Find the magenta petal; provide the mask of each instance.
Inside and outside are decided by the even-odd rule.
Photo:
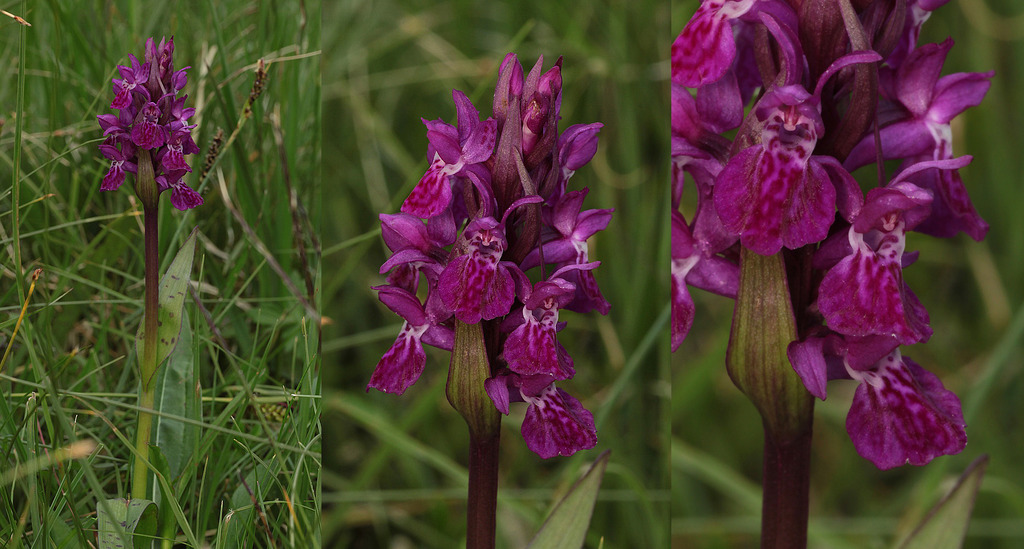
[[[111,191],[116,190],[121,186],[125,179],[125,173],[121,166],[124,161],[113,161],[108,172],[103,178],[100,189],[103,191]]]
[[[490,261],[490,257],[472,254],[461,256],[450,262],[439,278],[439,293],[445,305],[453,310],[459,320],[466,323],[477,323],[482,319],[492,319],[508,313],[514,300],[515,292],[514,282],[507,268]]]
[[[792,366],[809,392],[814,396],[822,400],[827,399],[826,387],[828,370],[823,351],[824,339],[819,337],[811,337],[804,341],[795,341],[789,344],[787,351],[788,358]]]
[[[558,455],[570,456],[579,450],[594,448],[597,441],[595,425],[592,414],[584,408],[577,399],[551,384],[537,396],[522,395],[529,404],[522,426],[521,431],[529,449],[545,459]]]
[[[742,245],[762,255],[774,255],[784,246],[793,249],[824,239],[834,218],[836,192],[825,170],[815,161],[805,158],[806,151],[799,147],[788,149],[781,147],[766,149],[755,146],[742,151],[730,160],[717,178],[714,193],[715,207],[726,229],[740,234]]]
[[[503,414],[508,416],[510,399],[508,385],[508,376],[500,375],[499,376],[485,380],[484,384],[486,392],[494,404],[497,410]]]
[[[488,160],[491,156],[494,150],[497,134],[497,122],[494,118],[489,118],[485,121],[478,124],[466,143],[465,142],[462,157],[464,163],[479,163]]]
[[[566,379],[570,377],[560,370],[558,360],[555,338],[554,326],[543,326],[534,318],[532,312],[526,311],[527,320],[513,331],[506,340],[503,350],[502,355],[508,364],[510,370],[523,375],[548,374],[555,375],[557,379]]]
[[[857,336],[896,334],[904,345],[914,343],[927,338],[931,331],[921,325],[919,310],[904,301],[905,289],[899,257],[902,253],[902,242],[884,243],[877,254],[865,245],[862,235],[850,228],[850,239],[854,252],[843,259],[825,275],[820,286],[818,305],[830,329],[846,335]],[[886,235],[886,239],[896,239],[896,235]]]
[[[708,0],[702,4],[672,45],[671,52],[671,74],[672,82],[686,87],[695,88],[718,80],[728,70],[736,54],[735,41],[730,23],[720,11],[731,0]],[[740,8],[744,13],[753,2],[744,2],[746,9]]]
[[[930,170],[915,179],[915,183],[924,188],[932,191],[934,196],[931,215],[915,228],[916,231],[938,237],[951,237],[962,231],[978,242],[988,233],[989,225],[980,216],[974,208],[961,177],[956,170]]]
[[[738,235],[742,233],[752,214],[752,209],[756,203],[759,188],[757,187],[755,177],[760,158],[764,153],[764,149],[758,145],[743,150],[732,157],[717,176],[714,185],[714,206],[725,229],[731,233]]]
[[[883,127],[880,131],[881,148],[884,159],[905,158],[929,153],[936,147],[935,138],[927,125],[922,121],[915,119],[908,119]],[[844,162],[844,166],[851,171],[863,166],[877,162],[877,154],[874,133],[868,133],[854,148]]]
[[[846,422],[847,430],[858,453],[881,469],[890,469],[904,464],[925,465],[937,456],[955,454],[963,450],[966,444],[965,426],[959,399],[951,392],[945,389],[937,377],[895,351],[878,363],[876,371],[863,372]]]
[[[179,181],[178,183],[172,186],[171,201],[172,205],[178,210],[183,211],[197,207],[203,204],[203,197],[184,183]]]
[[[786,205],[781,237],[785,248],[796,249],[808,244],[824,240],[835,217],[836,201],[836,190],[824,169],[813,157],[806,165],[801,178],[798,178]],[[788,161],[788,169],[795,171],[799,166],[797,159]],[[766,181],[762,185],[763,193],[769,192],[773,184]],[[786,174],[786,169],[782,168],[779,173]]]
[[[407,321],[392,347],[386,352],[378,363],[367,387],[367,392],[371,387],[387,393],[401,394],[418,379],[424,369],[426,357],[420,341],[421,336],[429,326],[411,326]]]
[[[694,257],[672,260],[672,285],[671,290],[672,294],[671,317],[671,348],[673,352],[682,344],[691,329],[695,315],[695,306],[692,298],[689,293],[685,280],[687,275],[697,262],[699,257]]]
[[[433,162],[419,182],[401,206],[401,211],[422,218],[430,218],[438,215],[446,209],[452,200],[452,193],[448,175],[444,171],[445,164],[440,156],[436,156]]]
[[[990,71],[985,73],[958,73],[942,77],[936,85],[935,94],[928,116],[933,120],[940,123],[948,123],[956,116],[968,108],[979,104],[987,93],[991,84],[990,79],[994,76],[994,72]]]

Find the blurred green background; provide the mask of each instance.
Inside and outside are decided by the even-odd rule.
[[[364,389],[377,362],[396,337],[402,321],[378,302],[370,286],[384,282],[377,269],[389,254],[379,235],[378,212],[394,213],[427,167],[425,129],[419,118],[455,120],[451,89],[463,90],[487,117],[499,66],[506,52],[515,51],[527,71],[542,53],[547,67],[564,55],[561,126],[599,121],[605,124],[596,158],[573,177],[569,188],[590,187],[585,208],[616,208],[610,227],[591,241],[591,258],[603,261],[596,276],[612,308],[608,316],[563,313],[568,326],[558,337],[576,361],[577,377],[562,385],[596,415],[599,445],[569,458],[542,460],[527,449],[518,430],[525,408],[517,405],[503,423],[498,526],[499,547],[523,547],[551,504],[604,449],[613,452],[586,546],[613,548],[668,546],[668,278],[667,274],[668,86],[669,5],[661,0],[577,2],[347,1],[325,5],[324,105],[325,243],[326,278],[323,313],[332,323],[325,328],[324,540],[330,547],[457,547],[464,535],[467,432],[463,420],[451,410],[444,396],[448,354],[428,349],[427,368],[417,384],[400,397]]]
[[[935,12],[924,26],[920,43],[937,42],[951,36],[955,41],[943,73],[996,70],[986,101],[957,118],[953,126],[955,154],[974,154],[974,163],[960,171],[976,208],[992,228],[981,244],[963,235],[942,240],[914,233],[908,237],[907,250],[921,250],[920,261],[904,271],[905,279],[929,311],[935,334],[929,342],[904,349],[904,353],[935,374],[961,398],[967,422],[968,446],[960,455],[937,458],[925,468],[906,466],[883,472],[856,454],[845,430],[845,419],[856,383],[830,383],[828,401],[817,403],[812,455],[810,547],[891,547],[935,503],[970,462],[983,453],[992,458],[975,508],[965,547],[1024,547],[1024,405],[1021,348],[1024,325],[1024,219],[1020,212],[1022,120],[1020,93],[1024,80],[1024,12],[1016,0],[954,0]],[[692,333],[673,358],[672,530],[674,547],[757,547],[760,521],[761,431],[757,412],[730,382],[723,365],[732,311],[732,301],[696,291],[697,316]],[[696,10],[697,0],[673,1],[672,32],[675,37]]]

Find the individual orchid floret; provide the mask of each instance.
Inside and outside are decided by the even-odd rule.
[[[522,393],[522,397],[529,404],[522,424],[521,431],[529,449],[546,460],[557,455],[570,456],[579,450],[593,448],[597,443],[596,431],[593,416],[578,400],[552,383],[536,395]]]
[[[606,228],[614,210],[610,209],[580,211],[589,189],[583,189],[578,191],[572,191],[559,198],[546,217],[547,225],[554,229],[542,235],[543,244],[528,255],[521,266],[525,271],[543,262],[560,266],[571,265],[585,265],[589,263],[588,239],[598,232]],[[602,314],[607,314],[611,306],[601,294],[592,272],[588,268],[567,272],[566,278],[576,286],[576,298],[566,306],[567,309],[583,313],[596,309]]]
[[[895,338],[886,336],[851,337],[829,334],[824,336],[815,336],[789,346],[788,354],[791,362],[810,392],[822,400],[826,399],[825,384],[830,379],[851,379],[859,382],[846,422],[847,430],[857,452],[881,469],[888,469],[905,464],[923,465],[940,455],[959,453],[967,443],[960,402],[954,394],[944,388],[938,378],[901,354]]]
[[[510,401],[526,402],[528,406],[521,428],[521,432],[530,450],[545,459],[557,456],[570,456],[578,451],[592,448],[596,445],[597,439],[593,415],[575,398],[563,390],[556,387],[550,375],[523,376],[509,372],[488,379],[484,386],[499,412],[508,415]]]
[[[431,165],[401,207],[401,211],[423,218],[431,218],[440,214],[451,204],[453,178],[466,174],[475,165],[487,161],[494,151],[497,123],[492,117],[480,123],[478,112],[462,91],[454,90],[453,97],[457,109],[458,129],[439,121],[423,121],[428,128],[427,134],[430,145],[428,152]]]
[[[448,252],[443,248],[453,243],[455,238],[454,231],[449,232],[442,221],[444,216],[432,217],[426,224],[420,219],[405,213],[380,215],[382,235],[386,244],[394,253],[380,268],[380,274],[389,273],[387,280],[390,285],[401,287],[413,293],[418,290],[420,273],[424,274],[433,288],[444,269]],[[435,292],[431,292],[427,310],[435,309],[431,306],[437,301]]]
[[[905,167],[921,161],[952,159],[952,141],[951,120],[968,108],[979,104],[988,91],[993,73],[958,73],[940,77],[941,70],[953,42],[948,39],[940,44],[927,44],[914,50],[895,72],[891,92],[895,101],[882,120],[879,134],[882,159],[906,159]],[[933,192],[935,201],[930,218],[916,230],[936,236],[949,238],[962,230],[979,242],[988,231],[988,225],[976,212],[957,171],[941,171],[929,174],[919,182],[921,186]],[[875,135],[869,134],[857,144],[844,164],[850,170],[877,161]]]
[[[848,367],[849,375],[859,383],[846,422],[847,431],[858,453],[875,464],[880,469],[889,469],[906,464],[923,465],[940,455],[951,455],[961,452],[966,445],[965,424],[959,399],[944,387],[938,378],[896,350],[868,369],[859,371]]]
[[[156,182],[160,191],[171,190],[171,203],[177,210],[184,211],[197,207],[203,203],[201,195],[192,189],[185,183],[183,179],[187,171],[183,170],[175,170],[156,176]]]
[[[115,98],[109,107],[115,109],[125,109],[131,105],[135,94],[148,102],[150,98],[145,85],[149,77],[150,67],[149,63],[141,64],[134,55],[128,54],[132,67],[118,66],[117,68],[123,79],[116,79],[112,80]]]
[[[561,172],[557,193],[558,197],[565,194],[568,181],[576,171],[588,163],[596,153],[598,142],[597,134],[604,125],[600,123],[572,125],[560,134],[558,142],[558,159]]]
[[[938,169],[946,170],[961,167],[970,161],[970,156],[939,162],[923,162],[902,173],[888,186],[871,190],[863,207],[848,232],[851,252],[824,275],[819,291],[818,306],[830,329],[848,335],[857,336],[894,334],[903,345],[927,340],[932,332],[928,325],[928,315],[916,296],[905,285],[902,274],[906,232],[927,217],[933,194],[907,181],[923,172]]]
[[[837,191],[845,198],[839,202],[849,216],[859,198],[859,186],[833,157],[812,155],[817,139],[824,133],[824,127],[816,102],[808,92],[798,85],[773,89],[766,94],[756,108],[757,119],[764,123],[760,144],[748,147],[731,158],[716,178],[714,194],[715,207],[726,229],[739,235],[742,245],[762,255],[773,255],[783,247],[794,249],[825,239],[833,220],[837,202]]]
[[[522,141],[522,152],[524,156],[529,156],[538,147],[545,136],[550,140],[554,138],[554,128],[557,121],[561,97],[561,58],[548,71],[541,75],[536,84],[536,89],[529,100],[523,105],[522,126],[523,130]],[[542,66],[542,56],[538,61],[538,67]]]
[[[462,236],[467,242],[467,253],[452,260],[441,274],[439,279],[438,290],[445,305],[451,309],[460,321],[471,324],[505,315],[509,312],[515,297],[515,281],[512,270],[519,271],[513,263],[500,261],[507,244],[503,227],[495,218],[487,217],[470,222]]]
[[[147,102],[140,110],[135,120],[131,133],[131,137],[133,142],[137,147],[147,149],[156,149],[164,145],[167,139],[167,130],[163,125],[159,123],[161,112],[158,106],[152,102]]]
[[[116,148],[111,145],[100,145],[100,149],[105,155],[112,160],[111,166],[108,172],[104,177],[101,186],[101,190],[117,190],[125,180],[126,173],[137,173],[137,165],[129,160]]]
[[[796,15],[787,4],[779,0],[705,0],[672,45],[671,70],[673,83],[694,88],[715,82],[723,76],[732,64],[736,55],[736,45],[732,24],[740,20],[757,21],[761,12],[769,13],[783,21],[788,27],[795,28]]]
[[[522,312],[523,322],[511,332],[505,342],[501,358],[505,360],[510,370],[522,375],[546,374],[557,380],[569,379],[575,375],[572,359],[556,339],[559,309],[565,307],[573,298],[575,285],[561,278],[567,272],[592,269],[598,266],[597,262],[584,265],[571,265],[558,270],[547,280],[538,282],[525,298]]]
[[[422,345],[426,343],[450,351],[455,337],[450,327],[432,324],[423,307],[415,295],[401,288],[390,286],[381,286],[373,288],[379,291],[379,299],[405,321],[396,341],[378,363],[366,389],[374,388],[388,393],[401,394],[418,379],[424,368],[426,357]]]

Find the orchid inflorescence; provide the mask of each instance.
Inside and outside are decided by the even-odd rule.
[[[203,198],[182,180],[191,170],[183,156],[200,152],[190,133],[195,126],[186,121],[196,113],[194,108],[185,106],[188,95],[177,96],[187,83],[186,71],[190,66],[175,71],[173,63],[173,38],[161,41],[157,46],[151,37],[146,43],[143,63],[130,53],[130,66],[117,66],[120,77],[112,80],[115,97],[110,107],[118,110],[118,114],[97,115],[105,139],[99,147],[104,156],[111,160],[111,165],[101,184],[101,190],[107,191],[116,190],[123,184],[127,173],[139,174],[139,150],[149,151],[144,157],[151,165],[158,191],[171,190],[171,203],[176,208],[183,211],[203,204]]]
[[[387,284],[375,287],[381,302],[405,320],[397,340],[379,361],[367,387],[400,395],[421,376],[426,360],[423,343],[452,352],[456,323],[483,324],[491,375],[484,386],[495,408],[508,415],[510,402],[526,402],[528,406],[521,430],[529,448],[543,458],[570,454],[596,445],[595,420],[578,400],[554,384],[571,379],[575,373],[573,360],[555,336],[566,324],[558,320],[560,310],[608,313],[609,305],[600,292],[592,271],[600,263],[589,259],[587,240],[608,225],[613,210],[582,210],[588,189],[568,191],[568,180],[595,155],[600,123],[574,125],[559,134],[558,125],[561,97],[561,58],[542,74],[543,57],[526,76],[515,55],[508,54],[501,65],[493,101],[493,116],[483,121],[467,95],[453,90],[458,125],[426,119],[429,168],[401,206],[401,214],[380,214],[383,240],[393,253],[379,269],[387,274]]]
[[[764,256],[784,252],[799,335],[788,347],[788,359],[810,393],[824,400],[828,379],[853,379],[859,383],[845,426],[858,452],[883,470],[907,463],[922,465],[939,455],[959,453],[967,444],[960,401],[932,374],[902,354],[899,346],[925,342],[932,334],[926,309],[903,280],[902,271],[916,261],[917,253],[905,252],[907,231],[948,238],[962,232],[980,241],[989,229],[972,205],[958,171],[972,161],[970,156],[953,157],[951,119],[984,98],[993,73],[961,73],[939,76],[953,41],[918,46],[921,25],[944,0],[705,0],[672,45],[672,144],[673,166],[672,256],[672,347],[677,350],[691,328],[695,310],[687,285],[735,298],[738,286],[740,246]],[[696,186],[697,208],[689,223],[680,211],[686,174]],[[865,194],[850,172],[875,163],[878,182]]]

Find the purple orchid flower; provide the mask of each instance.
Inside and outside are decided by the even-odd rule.
[[[968,108],[979,104],[988,91],[993,73],[959,73],[940,77],[941,70],[953,42],[948,39],[940,44],[928,44],[915,49],[895,71],[890,71],[891,84],[889,92],[892,99],[881,117],[879,134],[883,159],[905,158],[905,167],[924,161],[952,159],[952,137],[950,121]],[[918,231],[941,237],[950,237],[962,231],[980,242],[989,228],[975,211],[961,179],[956,171],[932,172],[920,185],[934,193],[933,215],[918,227]],[[844,165],[851,170],[876,161],[876,147],[873,135],[867,135],[853,150]]]
[[[140,64],[134,55],[129,54],[131,67],[118,66],[118,70],[123,79],[112,79],[115,98],[109,107],[115,109],[126,109],[131,105],[134,96],[140,97],[144,100],[148,101],[150,97],[148,91],[144,85],[148,80],[150,72],[150,63]]]
[[[593,416],[578,400],[563,390],[556,387],[550,375],[523,376],[513,373],[505,373],[485,381],[486,391],[500,412],[508,416],[510,402],[526,402],[528,406],[521,431],[528,448],[542,458],[547,459],[557,456],[572,456],[575,452],[596,446],[597,438]]]
[[[173,39],[163,40],[157,45],[149,38],[145,46],[145,60],[142,64],[134,55],[129,55],[130,67],[118,66],[118,71],[122,78],[112,80],[115,96],[110,108],[118,109],[118,115],[104,114],[96,116],[105,138],[99,149],[111,161],[111,165],[101,184],[101,191],[115,190],[121,186],[127,173],[138,173],[139,151],[147,149],[159,191],[171,190],[171,205],[180,210],[191,209],[203,203],[201,195],[189,187],[183,180],[184,175],[192,171],[184,156],[201,152],[191,136],[194,125],[188,125],[186,120],[196,112],[193,108],[184,106],[187,96],[175,97],[187,81],[185,68],[173,71]]]
[[[610,209],[581,211],[582,204],[589,190],[584,189],[565,193],[545,214],[546,226],[550,229],[542,236],[543,244],[532,252],[524,259],[522,267],[526,270],[540,265],[541,261],[561,267],[569,265],[584,265],[590,263],[587,240],[596,233],[606,228],[614,210]],[[575,297],[565,308],[576,312],[585,313],[595,309],[606,315],[611,306],[601,294],[592,272],[588,269],[569,270],[565,278],[576,287]]]
[[[904,345],[927,340],[931,334],[927,313],[915,295],[904,284],[902,274],[906,231],[912,229],[928,216],[928,207],[932,202],[932,194],[907,180],[929,169],[956,169],[970,163],[971,157],[963,157],[950,161],[922,162],[902,173],[887,186],[870,190],[865,204],[849,230],[850,253],[826,273],[819,291],[819,307],[830,328],[841,333],[854,336],[895,334]]]
[[[841,69],[853,64],[877,61],[881,57],[875,52],[857,52],[838,59],[821,75],[813,96],[800,85],[788,85],[771,89],[758,103],[755,112],[758,121],[763,124],[761,143],[742,150],[730,159],[716,179],[714,195],[715,207],[726,229],[740,235],[742,245],[762,255],[773,255],[783,247],[795,249],[824,239],[834,219],[837,205],[844,218],[849,219],[859,207],[862,196],[858,184],[834,157],[813,154],[816,143],[824,133],[824,123],[820,113],[820,95],[827,80]]]
[[[905,250],[908,230],[946,238],[964,232],[979,241],[989,228],[972,205],[959,172],[971,157],[953,157],[951,120],[982,100],[989,88],[993,72],[940,75],[953,41],[917,46],[923,21],[949,0],[908,0],[904,3],[860,2],[840,9],[842,17],[823,16],[826,2],[805,2],[794,13],[793,2],[770,0],[704,0],[672,46],[672,349],[679,348],[693,324],[695,312],[690,286],[733,297],[758,295],[739,289],[740,258],[777,254],[783,266],[798,339],[789,345],[788,358],[809,393],[824,400],[829,379],[859,381],[846,426],[858,452],[881,468],[926,463],[937,456],[960,452],[966,440],[959,401],[931,374],[901,354],[898,346],[927,341],[932,333],[926,308],[904,282],[903,272],[919,255]],[[756,386],[758,376],[740,359],[728,364],[743,390]],[[863,191],[850,172],[877,163],[878,187]],[[696,186],[696,209],[692,216],[681,213],[687,178]],[[792,404],[773,402],[770,395],[750,395],[762,412]],[[887,175],[887,160],[901,160],[894,174]],[[746,351],[757,342],[741,336]]]
[[[514,274],[518,275],[519,268],[512,262],[501,262],[501,257],[507,246],[503,225],[493,218],[487,217],[473,221],[465,230],[464,237],[468,242],[468,253],[459,256],[449,263],[439,277],[438,290],[442,300],[454,313],[460,321],[473,324],[483,319],[492,319],[506,314],[510,311],[515,295],[515,283]]]
[[[822,400],[826,399],[825,382],[832,379],[851,379],[859,382],[846,422],[847,430],[857,452],[881,469],[888,469],[906,464],[923,465],[938,456],[959,453],[966,445],[965,426],[959,399],[942,385],[938,378],[901,354],[895,338],[880,336],[860,338],[829,334],[790,344],[788,353],[791,362],[810,392]]]
[[[491,156],[495,147],[497,122],[491,117],[480,123],[478,112],[462,91],[454,90],[453,95],[458,114],[458,129],[440,121],[423,121],[428,128],[427,134],[430,145],[428,152],[431,164],[427,171],[402,205],[401,211],[424,218],[430,218],[438,215],[450,205],[452,198],[452,179],[465,173],[476,165],[487,161]]]
[[[378,364],[368,387],[401,394],[420,376],[425,364],[424,342],[453,351],[452,327],[481,323],[491,371],[484,387],[497,410],[508,415],[510,401],[529,405],[521,430],[529,448],[543,458],[571,454],[597,444],[593,416],[573,397],[553,384],[569,380],[576,374],[573,360],[556,336],[566,323],[558,321],[560,310],[608,312],[610,306],[601,294],[592,272],[600,263],[590,260],[589,239],[608,226],[613,210],[582,209],[587,190],[567,191],[568,180],[596,154],[599,123],[574,125],[559,134],[562,81],[562,59],[545,71],[541,57],[526,76],[514,53],[507,55],[500,67],[493,105],[493,116],[481,122],[480,115],[464,93],[453,91],[458,126],[438,120],[426,121],[430,167],[401,207],[401,214],[380,214],[382,235],[392,254],[379,269],[389,284],[376,287],[383,302],[406,320],[399,337]],[[533,283],[526,272],[540,270]],[[421,274],[427,281],[426,290],[420,283]],[[422,304],[416,294],[427,295]]]
[[[373,288],[379,292],[379,299],[393,311],[405,320],[404,324],[395,342],[378,363],[367,387],[367,392],[371,388],[394,394],[401,394],[419,378],[425,366],[426,356],[422,346],[424,342],[443,349],[451,350],[454,340],[454,333],[450,327],[433,323],[415,295],[404,289],[391,286],[380,286]]]

